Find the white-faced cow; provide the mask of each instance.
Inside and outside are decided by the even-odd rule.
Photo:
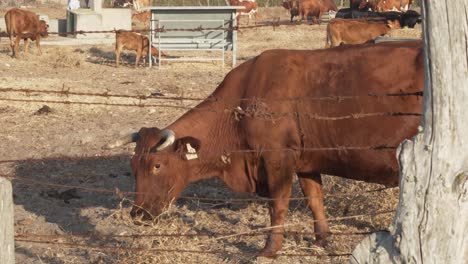
[[[297,173],[300,185],[315,219],[314,226],[318,243],[322,243],[329,233],[322,197],[321,173],[393,186],[398,186],[398,167],[395,147],[402,141],[415,135],[421,118],[416,114],[401,115],[401,113],[420,113],[422,108],[422,98],[417,96],[391,96],[375,97],[368,94],[392,94],[420,92],[423,88],[423,66],[422,43],[418,41],[347,46],[318,50],[270,50],[238,66],[229,73],[209,98],[165,128],[142,128],[138,131],[107,146],[112,147],[136,141],[135,153],[131,160],[131,165],[136,181],[136,195],[131,216],[150,218],[158,215],[177,197],[188,184],[215,176],[221,178],[233,191],[256,193],[261,196],[271,198],[270,207],[271,226],[280,226],[272,230],[260,255],[273,256],[282,248],[283,228],[294,178]],[[351,100],[313,100],[318,97],[328,97],[338,95],[353,96]],[[356,116],[366,113],[388,113],[380,115]]]

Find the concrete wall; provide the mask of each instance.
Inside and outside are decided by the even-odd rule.
[[[118,29],[131,30],[131,9],[122,9],[104,8],[99,14],[90,10],[76,10],[68,12],[68,18],[67,31],[77,31],[81,30],[86,31],[101,31]],[[75,38],[115,38],[115,33],[92,33],[85,35],[76,35]]]

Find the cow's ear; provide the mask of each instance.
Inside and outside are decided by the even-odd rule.
[[[185,137],[183,138],[177,139],[174,143],[174,150],[180,154],[182,158],[188,160],[197,159],[198,157],[198,151],[200,150],[201,146],[201,141],[195,138],[191,137]]]

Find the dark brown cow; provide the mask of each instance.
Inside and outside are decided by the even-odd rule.
[[[299,16],[299,0],[283,0],[283,7],[287,9],[290,15],[290,22],[293,22],[293,18],[296,16]]]
[[[243,15],[248,15],[248,25],[250,22],[252,15],[255,19],[255,25],[257,21],[258,7],[258,3],[254,0],[229,0],[229,5],[234,6],[244,6],[244,9],[236,10],[237,24],[240,25],[240,17]]]
[[[312,18],[312,22],[320,24],[320,19],[322,15],[326,12],[333,11],[337,11],[337,7],[333,0],[299,0],[299,6],[298,10],[302,20],[310,20],[307,18],[311,17]],[[293,7],[295,7],[295,3],[293,0]]]
[[[116,31],[116,44],[115,48],[116,58],[116,67],[118,67],[120,62],[120,54],[123,49],[129,50],[133,50],[137,52],[136,56],[135,67],[138,67],[139,62],[141,57],[143,56],[143,63],[146,63],[146,58],[148,55],[149,40],[148,37],[142,35],[137,33],[121,30]],[[158,56],[158,51],[155,47],[151,47],[151,56]],[[162,52],[161,56],[166,56],[166,54]]]
[[[379,36],[385,35],[391,30],[401,28],[398,20],[393,21],[387,20],[376,20],[354,19],[333,19],[327,26],[327,40],[326,47],[333,47],[345,44],[363,44]]]
[[[375,98],[367,94],[417,93],[423,89],[423,64],[422,43],[418,41],[347,46],[318,50],[270,50],[242,64],[231,71],[209,98],[162,130],[157,128],[142,128],[137,132],[106,146],[110,148],[132,142],[137,142],[131,165],[136,181],[136,194],[131,216],[150,218],[158,215],[192,182],[217,176],[235,192],[249,192],[271,198],[270,208],[271,226],[283,225],[287,213],[293,178],[296,172],[301,187],[316,221],[314,225],[318,244],[323,242],[329,231],[322,198],[321,173],[393,186],[398,186],[398,165],[394,148],[370,147],[375,146],[395,146],[414,135],[420,122],[420,116],[412,115],[403,116],[379,114],[391,112],[408,113],[420,113],[422,109],[422,98],[414,96],[404,97],[392,96]],[[271,231],[261,255],[272,256],[282,247],[283,229],[279,227]],[[312,100],[318,97],[327,97],[337,95],[357,96],[352,99],[338,100]],[[354,114],[373,113],[377,115],[353,119]],[[363,149],[343,149],[342,146],[359,147]]]
[[[40,54],[42,54],[40,43],[40,37],[47,37],[48,24],[43,20],[39,20],[38,16],[34,13],[29,11],[16,8],[13,8],[8,11],[5,16],[6,29],[10,39],[10,43],[12,50],[12,57],[18,57],[19,42],[23,38],[25,45],[25,53],[29,52],[28,51],[29,45],[29,40],[36,41],[36,45]],[[20,34],[29,34],[25,36],[21,36]]]

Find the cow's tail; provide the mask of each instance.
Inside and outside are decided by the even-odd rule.
[[[13,46],[14,44],[13,35],[14,37],[14,30],[15,26],[13,25],[15,20],[13,14],[14,13],[10,11],[9,13],[8,11],[5,17],[5,18],[7,33],[9,36],[10,41],[10,45]]]

